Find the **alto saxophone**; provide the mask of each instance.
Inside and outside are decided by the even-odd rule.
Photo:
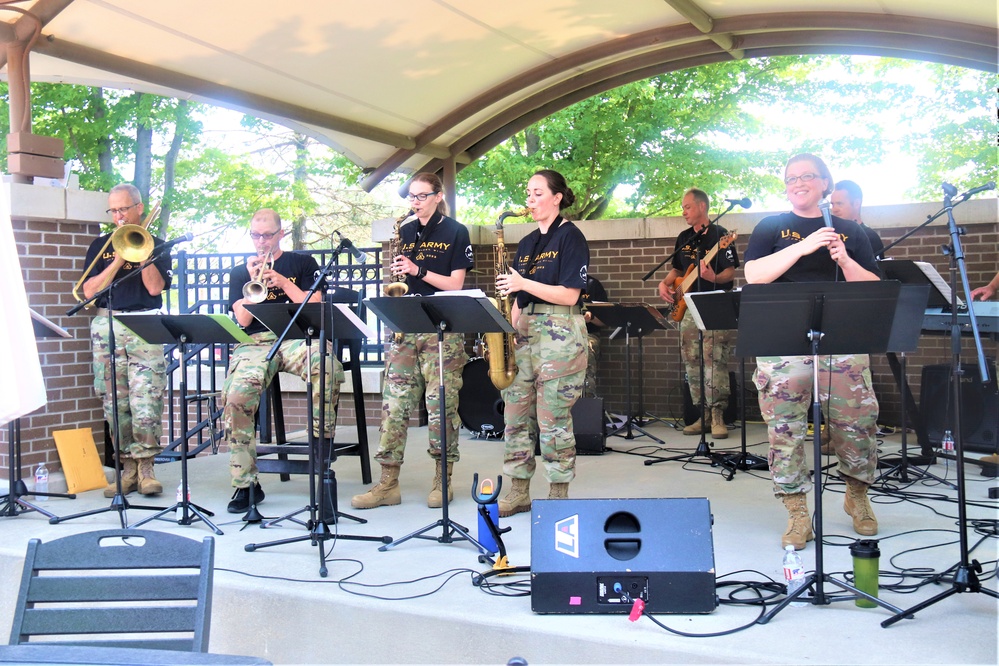
[[[401,226],[414,218],[414,212],[411,210],[395,220],[394,227],[394,232],[389,244],[389,254],[392,259],[400,254],[402,246],[401,239]],[[390,297],[395,297],[402,296],[408,293],[408,286],[406,283],[406,276],[402,274],[397,275],[391,274],[383,288],[383,295]]]
[[[494,386],[501,390],[510,386],[517,374],[515,354],[515,334],[495,333],[484,333],[483,337],[485,345],[484,355],[488,362],[488,375]],[[508,261],[504,237],[503,222],[508,217],[522,217],[528,214],[527,208],[517,211],[503,211],[496,222],[496,258],[495,267],[497,276],[508,272]],[[496,298],[490,299],[501,312],[508,322],[512,323],[512,300],[510,296],[502,296],[497,292]]]

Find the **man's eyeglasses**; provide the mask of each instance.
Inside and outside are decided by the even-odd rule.
[[[816,178],[820,178],[820,174],[810,173],[806,173],[799,176],[793,176],[785,178],[784,183],[788,186],[792,185],[798,181],[804,182],[809,182]]]
[[[268,241],[270,240],[281,232],[280,229],[274,232],[264,233],[259,234],[254,232],[249,233],[251,239],[255,241],[258,240],[263,240]]]
[[[117,208],[111,208],[106,210],[106,213],[113,215],[123,215],[129,210],[139,205],[139,203],[136,203],[129,206]]]
[[[428,193],[411,194],[413,193],[407,195],[407,199],[411,201],[416,200],[422,202],[428,200],[426,199],[439,193],[437,192],[426,192]]]

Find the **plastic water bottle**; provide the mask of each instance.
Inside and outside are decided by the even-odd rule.
[[[803,586],[805,577],[803,563],[800,557],[792,545],[787,545],[785,549],[783,560],[783,570],[787,588],[786,596],[789,596]],[[789,604],[798,607],[808,605],[800,596]]]
[[[34,489],[36,493],[48,493],[49,489],[48,483],[49,479],[49,472],[44,462],[41,462],[36,469],[34,474],[35,478],[35,484]],[[43,495],[40,496],[36,494],[35,499],[38,501],[46,501],[48,498]]]
[[[183,486],[183,481],[178,486],[176,492],[176,502],[181,503],[184,497]],[[175,510],[175,514],[178,520],[182,519],[183,515],[182,507],[178,506]],[[189,503],[191,498],[190,493],[190,489],[188,489],[187,496],[187,500]]]
[[[949,452],[953,452],[955,448],[955,444],[951,430],[946,430],[943,437],[941,444],[941,450]]]

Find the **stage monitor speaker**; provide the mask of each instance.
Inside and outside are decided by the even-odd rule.
[[[602,455],[606,448],[606,436],[604,416],[604,403],[603,398],[579,398],[572,408],[573,430],[576,442],[576,451],[578,455]]]
[[[999,452],[999,441],[997,434],[999,415],[999,397],[994,383],[985,388],[981,381],[977,364],[963,364],[964,374],[961,379],[961,428],[964,449],[991,454]],[[950,429],[952,409],[948,409],[952,399],[951,378],[951,365],[932,365],[923,367],[922,373],[919,410],[924,422],[928,438],[933,445],[939,446],[945,430]],[[995,377],[995,362],[989,359],[990,371]]]
[[[629,613],[632,605],[625,597],[625,592],[633,599],[642,598],[650,613],[710,613],[717,607],[710,507],[706,498],[682,498],[678,499],[583,499],[537,500],[532,502],[531,563],[531,587],[532,609],[535,613],[596,614]]]

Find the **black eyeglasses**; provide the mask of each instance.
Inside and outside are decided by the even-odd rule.
[[[123,215],[130,209],[135,207],[139,205],[139,203],[136,203],[129,206],[117,208],[111,208],[106,210],[106,213],[113,215]]]
[[[426,199],[439,193],[437,192],[426,192],[428,193],[411,194],[413,193],[407,195],[407,199],[411,201],[416,200],[421,202],[426,201]]]
[[[820,174],[810,173],[806,173],[799,176],[794,176],[788,177],[784,179],[785,184],[789,186],[800,180],[802,182],[809,182],[816,178],[820,178]]]
[[[255,241],[262,239],[268,241],[283,231],[280,229],[274,232],[264,233],[259,234],[254,232],[249,233],[251,239]]]

